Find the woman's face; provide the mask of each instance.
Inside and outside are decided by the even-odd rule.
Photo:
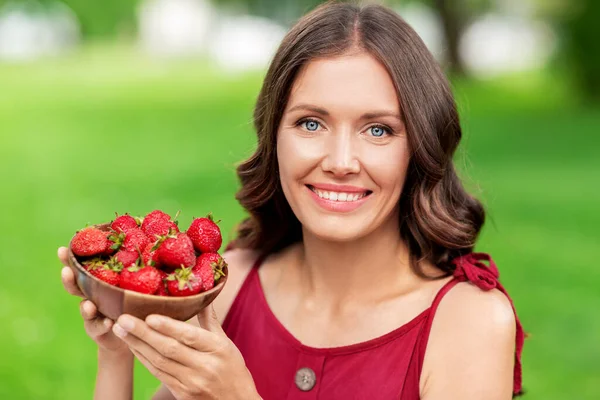
[[[396,91],[391,78],[384,66],[368,54],[361,52],[332,58],[314,60],[304,66],[296,78],[278,130],[277,149],[281,185],[289,204],[305,230],[325,240],[346,241],[358,239],[383,226],[398,230],[398,204],[409,161],[409,149]]]

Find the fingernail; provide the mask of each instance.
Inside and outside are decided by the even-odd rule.
[[[122,338],[126,336],[127,334],[127,332],[117,323],[115,323],[112,329],[114,334],[119,337]]]
[[[119,325],[126,331],[131,331],[134,327],[134,322],[131,318],[124,316],[120,318],[119,319]]]
[[[153,327],[157,327],[160,326],[164,319],[160,316],[156,315],[151,315],[146,318],[146,322],[149,326]]]
[[[103,324],[106,328],[110,328],[112,323],[111,319],[105,318],[103,322]]]

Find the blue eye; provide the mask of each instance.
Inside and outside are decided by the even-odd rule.
[[[381,126],[372,126],[370,129],[371,134],[375,137],[380,137],[384,136],[387,131],[388,133],[387,129]]]
[[[318,128],[320,124],[317,121],[313,120],[306,120],[301,122],[301,125],[304,125],[307,130],[310,131],[316,131]]]

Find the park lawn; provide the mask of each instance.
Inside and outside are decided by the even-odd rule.
[[[0,398],[23,399],[77,399],[91,397],[96,369],[95,346],[85,335],[78,312],[78,300],[62,292],[56,248],[67,243],[73,232],[84,224],[106,221],[117,211],[142,214],[158,207],[170,212],[182,210],[181,223],[186,227],[194,216],[215,212],[227,237],[244,214],[233,197],[238,186],[234,165],[252,152],[255,141],[251,120],[253,103],[260,87],[261,73],[227,76],[203,62],[152,63],[122,49],[90,48],[65,58],[22,66],[0,65],[0,170],[2,174],[0,261],[4,272],[0,288]],[[457,160],[470,188],[484,200],[490,215],[477,250],[491,252],[500,267],[503,282],[513,296],[525,329],[530,333],[524,352],[524,381],[528,399],[600,399],[600,345],[600,320],[592,314],[600,308],[600,271],[593,263],[593,251],[598,249],[600,167],[594,153],[600,144],[600,111],[571,102],[569,92],[542,73],[541,77],[488,82],[457,82],[455,87],[465,129],[465,139]],[[138,363],[135,377],[136,399],[150,398],[158,382]]]

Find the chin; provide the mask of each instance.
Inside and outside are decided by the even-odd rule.
[[[307,234],[312,235],[321,240],[331,242],[338,242],[340,243],[356,241],[368,235],[373,230],[360,221],[353,221],[354,218],[331,216],[318,216],[312,221],[308,221],[303,224],[305,236]]]

